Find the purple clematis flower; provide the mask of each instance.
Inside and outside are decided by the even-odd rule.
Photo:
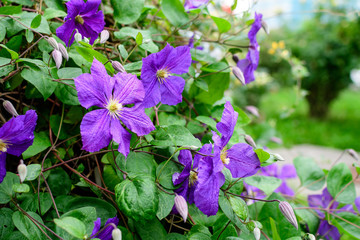
[[[321,221],[318,230],[318,234],[325,237],[325,238],[329,240],[334,239],[332,240],[340,239],[340,234],[338,230],[335,226],[329,224],[325,218],[325,213],[317,209],[314,209],[314,210],[322,220]],[[326,187],[321,194],[322,195],[309,195],[308,198],[308,202],[310,207],[317,208],[327,208],[333,199],[333,198],[328,191]],[[352,205],[345,205],[345,206],[339,209],[340,210],[344,210],[349,211],[355,214],[357,213],[354,210]],[[335,201],[330,205],[330,209],[335,209],[338,207],[339,203]],[[355,201],[356,206],[359,207],[356,203],[360,203],[360,197],[358,197]],[[337,211],[333,211],[334,214]]]
[[[259,61],[259,45],[256,39],[256,35],[261,28],[262,14],[259,14],[255,13],[255,20],[248,34],[248,37],[250,42],[250,46],[247,54],[245,59],[239,60],[236,65],[240,68],[244,75],[246,84],[247,84],[255,80],[254,71],[257,69]]]
[[[84,37],[90,38],[90,44],[93,44],[95,40],[103,29],[105,25],[104,16],[102,11],[98,11],[99,5],[101,4],[101,0],[88,0],[85,2],[82,0],[71,0],[66,3],[68,14],[64,19],[65,23],[56,30],[56,35],[62,40],[63,40],[68,48],[74,42],[75,28]]]
[[[97,151],[109,144],[112,139],[119,144],[119,152],[125,156],[129,153],[131,134],[122,127],[120,120],[133,132],[140,136],[148,134],[155,128],[149,117],[145,114],[144,109],[141,104],[145,93],[142,84],[134,74],[118,73],[112,77],[108,75],[104,66],[98,60],[94,59],[91,68],[91,74],[86,73],[81,75],[74,79],[76,88],[78,92],[79,101],[83,107],[88,108],[95,106],[101,108],[87,113],[82,120],[80,128],[82,137],[83,149],[92,152]],[[132,108],[126,107],[129,104],[135,104]]]
[[[185,0],[185,2],[184,6],[185,10],[188,10],[192,9],[197,8],[209,2],[209,0]]]
[[[231,173],[234,178],[246,177],[254,175],[260,167],[260,162],[256,154],[251,146],[247,144],[243,143],[238,143],[234,145],[229,149],[226,148],[226,146],[233,134],[234,129],[237,121],[238,115],[234,110],[230,102],[226,102],[225,107],[221,120],[216,127],[218,131],[222,134],[221,139],[213,130],[214,151],[215,158],[218,158],[218,161],[222,162],[223,165],[229,169]]]
[[[143,65],[141,71],[141,77],[145,90],[144,107],[148,108],[157,105],[160,101],[164,104],[175,105],[182,101],[182,94],[185,84],[185,80],[178,76],[173,75],[176,74],[182,74],[187,73],[191,63],[191,59],[190,48],[187,46],[181,46],[174,48],[168,44],[165,48],[158,53],[154,53],[143,59]]]
[[[37,120],[37,113],[33,110],[28,110],[25,115],[14,117],[4,124],[0,129],[0,184],[6,175],[6,154],[12,154],[10,155],[20,156],[28,147],[32,145],[34,138],[34,132]]]
[[[102,228],[100,232],[101,224],[101,220],[99,217],[94,223],[94,227],[91,235],[91,239],[96,238],[103,240],[112,240],[112,231],[115,229],[119,222],[119,219],[116,217],[112,218],[109,218],[106,222],[103,230]]]

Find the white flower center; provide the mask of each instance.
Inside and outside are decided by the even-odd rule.
[[[189,186],[193,186],[197,180],[198,178],[197,173],[195,171],[191,170],[190,172],[189,181]]]
[[[108,109],[110,115],[114,118],[119,118],[121,110],[122,110],[123,106],[118,100],[111,98],[107,104],[106,107],[106,109]]]
[[[170,75],[170,71],[169,73],[167,69],[161,69],[157,71],[156,74],[158,81],[162,84],[166,78],[168,78]]]
[[[0,152],[5,152],[3,153],[7,152],[8,145],[5,143],[6,142],[0,139]]]

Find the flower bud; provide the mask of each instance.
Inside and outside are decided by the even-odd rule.
[[[61,44],[59,44],[59,50],[61,53],[64,59],[66,59],[68,61],[69,60],[69,56],[67,51],[65,47]]]
[[[352,157],[357,161],[359,161],[360,159],[359,155],[357,153],[354,149],[347,149],[348,154]]]
[[[27,167],[24,163],[23,160],[20,160],[20,163],[17,168],[18,174],[19,172],[20,182],[22,183],[25,179],[27,175]]]
[[[184,220],[185,223],[187,218],[188,212],[188,206],[186,201],[183,196],[180,195],[176,195],[175,198],[175,205],[176,209],[182,217]]]
[[[15,108],[10,101],[6,100],[3,103],[3,105],[6,111],[10,113],[11,115],[15,117],[19,115],[18,114]]]
[[[91,42],[89,40],[89,38],[84,37],[83,42],[87,43]]]
[[[246,110],[250,113],[257,117],[260,117],[259,112],[257,107],[249,105],[250,106],[246,106]]]
[[[239,59],[237,55],[233,55],[232,58],[235,63],[236,63],[240,60]]]
[[[82,42],[82,35],[78,32],[76,32],[74,36],[76,42],[79,43],[81,40]]]
[[[232,69],[232,71],[236,78],[240,81],[242,85],[246,85],[245,78],[242,71],[241,70],[241,69],[236,66],[233,66]]]
[[[47,40],[47,41],[54,49],[59,50],[59,47],[57,41],[56,42],[55,38],[51,37],[49,37],[45,39]]]
[[[245,135],[245,140],[248,144],[254,148],[256,148],[256,144],[252,137],[249,135]]]
[[[296,217],[294,213],[293,209],[289,203],[285,201],[280,201],[279,206],[279,208],[282,213],[289,222],[297,229],[298,229],[298,225]]]
[[[126,72],[123,66],[120,62],[116,61],[111,61],[111,64],[113,68],[117,71],[122,73]]]
[[[310,240],[316,240],[316,238],[313,234],[307,233],[305,237],[305,239]]]
[[[109,36],[110,36],[108,31],[107,30],[103,30],[100,34],[100,44],[104,44],[109,38]]]
[[[57,68],[59,69],[61,65],[62,61],[62,55],[60,51],[55,49],[54,49],[52,53],[52,56],[55,62]]]
[[[276,161],[285,161],[285,160],[281,155],[276,153],[272,153],[272,154]]]
[[[271,137],[270,140],[271,141],[278,144],[283,144],[283,143],[282,139],[281,139],[277,137]]]
[[[269,35],[270,31],[268,25],[267,24],[263,19],[261,22],[261,25],[266,34]]]
[[[254,236],[256,240],[260,240],[261,233],[259,228],[257,227],[255,227],[253,231]]]
[[[115,228],[112,232],[112,239],[115,240],[121,240],[122,238],[122,233],[120,229],[119,228]]]
[[[143,39],[143,44],[147,44],[151,42],[151,39],[145,39],[144,41]]]

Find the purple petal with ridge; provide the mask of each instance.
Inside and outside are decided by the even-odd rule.
[[[126,158],[130,151],[130,145],[131,135],[128,131],[123,128],[119,120],[117,119],[112,118],[111,121],[111,126],[110,130],[114,141],[119,144],[118,151],[124,155]]]
[[[131,104],[141,102],[143,101],[145,93],[143,85],[141,81],[137,79],[136,75],[132,74],[124,73],[117,73],[113,78],[115,81],[114,92],[113,94],[115,99],[117,99],[120,103],[125,104]]]
[[[2,182],[6,175],[6,153],[0,153],[0,183]]]
[[[161,102],[164,104],[171,105],[175,105],[181,102],[182,102],[182,93],[184,89],[185,84],[185,80],[183,78],[176,76],[171,76],[166,79],[165,79],[163,84],[160,85],[161,97]]]
[[[238,113],[234,111],[233,107],[229,101],[227,101],[224,106],[224,109],[221,120],[216,126],[217,130],[222,134],[221,139],[221,148],[224,148],[229,141],[233,134],[234,129],[238,118]]]
[[[227,157],[230,159],[229,164],[225,165],[231,172],[233,177],[235,178],[246,177],[254,175],[260,168],[260,162],[257,156],[252,147],[247,144],[243,143],[239,143],[234,145],[228,150],[227,151]]]
[[[155,128],[152,122],[148,116],[146,114],[142,105],[137,103],[134,107],[130,108],[123,108],[120,113],[120,118],[121,120],[125,125],[127,127],[133,132],[140,136],[146,135],[150,133],[151,131],[155,130]]]

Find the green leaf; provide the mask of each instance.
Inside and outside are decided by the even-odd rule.
[[[153,155],[148,154],[139,152],[130,152],[126,159],[122,154],[120,154],[116,157],[116,161],[119,167],[128,173],[130,177],[134,177],[138,175],[146,175],[155,179],[155,173],[157,165],[154,159]],[[122,176],[122,173],[119,173],[120,176]]]
[[[137,61],[139,62],[135,62],[124,65],[124,68],[127,72],[130,71],[140,70],[142,67],[142,61]]]
[[[158,46],[152,41],[151,31],[147,30],[141,30],[129,27],[124,27],[120,29],[120,31],[114,33],[114,36],[119,39],[122,39],[127,37],[131,37],[136,40],[136,39],[139,34],[139,32],[142,36],[144,41],[146,40],[146,43],[142,43],[143,41],[139,44],[141,48],[148,51],[152,53],[158,52],[159,50]],[[128,55],[123,45],[119,45],[119,50],[123,58],[126,59]]]
[[[39,211],[41,215],[44,215],[51,207],[53,203],[51,197],[49,193],[40,192],[39,195],[40,203],[40,207],[41,207],[40,211]],[[36,194],[36,201],[37,209],[39,206],[38,201],[38,197]]]
[[[211,239],[216,240],[214,239],[225,240],[229,240],[229,238],[238,236],[238,234],[233,223],[227,224],[229,221],[229,220],[226,215],[222,214],[217,220],[214,225],[213,228],[213,235]]]
[[[16,184],[20,183],[19,177],[16,174],[9,172],[8,171],[3,181],[0,185],[0,204],[4,204],[8,203],[11,199],[14,192],[12,187],[15,183]]]
[[[18,14],[22,12],[22,6],[20,5],[16,6],[2,6],[0,9],[0,14],[5,15],[9,15]]]
[[[266,162],[270,157],[270,154],[262,149],[255,149],[254,151],[257,155],[260,161],[260,163]]]
[[[156,186],[153,179],[147,176],[138,175],[131,180],[127,179],[116,186],[115,189],[116,201],[121,211],[123,211],[127,216],[132,218],[136,221],[141,221],[152,220],[156,215],[158,209],[158,205],[159,199]]]
[[[80,101],[79,103],[77,92],[76,89],[64,84],[58,84],[58,85],[55,90],[54,93],[60,101],[68,105],[77,106],[75,105],[80,105]],[[75,86],[74,85],[73,81],[69,81],[69,79],[67,83],[73,86]],[[61,81],[64,82],[65,82],[65,80]]]
[[[197,116],[195,119],[200,122],[208,125],[211,129],[216,130],[216,124],[217,124],[215,120],[207,116]]]
[[[79,208],[84,207],[94,207],[96,210],[97,217],[103,219],[107,219],[112,218],[116,216],[116,210],[114,206],[109,203],[105,201],[98,198],[90,197],[76,197],[66,203],[64,210],[66,212]]]
[[[263,191],[266,195],[270,195],[276,189],[281,185],[281,180],[277,178],[268,176],[261,176],[255,175],[257,176],[246,177],[245,180],[246,183],[252,186],[254,186],[258,188]]]
[[[0,77],[6,76],[7,75],[12,71],[14,70],[15,66],[16,65],[9,64],[11,65],[4,66],[0,68]],[[10,58],[6,58],[0,57],[0,65],[4,65],[10,63],[11,61],[11,59]]]
[[[54,92],[58,84],[57,82],[53,81],[49,74],[47,69],[35,67],[31,67],[30,69],[25,69],[21,72],[21,76],[26,80],[36,87],[37,90],[41,93],[45,100]]]
[[[51,144],[48,136],[46,132],[44,131],[37,133],[35,132],[34,134],[35,136],[33,144],[22,154],[24,159],[30,158],[31,157],[43,151],[49,147],[51,146]]]
[[[221,213],[216,214],[218,215],[213,216],[209,216],[209,217],[200,211],[195,205],[196,204],[191,204],[193,205],[188,205],[189,214],[190,214],[196,224],[198,224],[203,225],[207,227],[211,227],[214,225],[218,218]],[[230,208],[231,212],[232,211],[231,209],[231,205]]]
[[[30,26],[32,27],[30,28],[38,28],[40,26],[41,20],[41,18],[42,20],[41,15],[37,15],[31,22]]]
[[[99,61],[104,64],[104,63],[108,62],[105,66],[105,67],[112,75],[114,72],[114,70],[111,64],[110,62],[109,64],[107,57],[100,53],[95,50],[84,47],[82,47],[76,46],[75,48],[78,53],[87,61],[91,63],[93,62],[94,58],[94,57]]]
[[[339,163],[332,168],[328,174],[327,181],[327,188],[329,192],[334,198],[337,196],[336,201],[346,204],[350,204],[354,203],[356,197],[355,186],[353,182],[349,184],[352,180],[352,174],[348,166],[344,163]],[[346,186],[348,186],[344,189],[342,189]],[[337,195],[340,193],[339,197]],[[342,191],[341,193],[339,192]]]
[[[239,219],[235,213],[230,202],[228,198],[227,198],[221,193],[220,197],[219,198],[219,205],[221,209],[228,218],[233,223],[245,233],[247,233],[249,232],[245,226],[245,225],[241,223]]]
[[[170,125],[170,126],[159,129],[156,133],[156,139],[152,141],[151,140],[151,144],[158,146],[184,146],[188,147],[193,146],[200,148],[202,147],[202,145],[199,139],[195,138],[188,129],[182,126],[176,125]]]
[[[3,207],[4,208],[0,208],[0,239],[12,239],[7,237],[13,232],[15,226],[12,220],[12,216],[13,212],[11,209]]]
[[[84,239],[86,234],[86,230],[85,226],[81,221],[76,218],[72,217],[64,217],[60,219],[54,219],[55,224],[59,227],[63,229],[70,234],[75,237],[82,239]]]
[[[174,201],[175,197],[174,195],[170,195],[160,190],[159,191],[159,201],[158,210],[156,214],[156,215],[160,221],[161,220],[170,214],[171,211],[174,205]],[[171,190],[167,190],[167,191],[172,193],[172,191]]]
[[[249,210],[246,203],[243,199],[234,197],[230,197],[229,200],[232,208],[236,215],[244,221],[247,220],[249,214]]]
[[[51,174],[49,176],[47,180],[48,182],[48,184],[54,196],[64,195],[68,194],[71,190],[71,181],[68,174],[61,168],[57,168],[53,170],[51,170]]]
[[[166,231],[164,227],[160,222],[157,218],[154,219],[145,223],[137,222],[135,224],[136,229],[142,240],[154,240],[152,239],[161,240],[165,240],[167,232]]]
[[[188,234],[188,239],[191,240],[211,240],[211,234],[208,228],[202,225],[197,224],[192,227],[190,232]]]
[[[220,18],[213,16],[211,16],[211,17],[217,26],[219,30],[220,34],[223,33],[227,32],[231,29],[231,25],[226,19]]]
[[[59,10],[51,8],[46,8],[43,15],[45,19],[49,20],[50,19],[58,17],[64,17],[68,14],[67,13],[61,10]]]
[[[161,5],[161,9],[163,13],[170,22],[173,25],[177,27],[181,26],[185,24],[189,21],[188,15],[185,12],[185,10],[183,4],[178,0],[162,0],[160,4]]]
[[[26,26],[24,26],[17,22],[15,24],[21,28],[22,29],[32,28],[31,25],[32,22],[34,18],[35,18],[39,15],[33,12],[23,12],[20,14],[18,14],[14,16],[21,18],[19,19],[18,19],[21,23],[25,25]],[[46,34],[51,34],[51,33],[48,22],[47,21],[43,16],[40,16],[41,20],[39,25],[36,29],[38,32]]]
[[[345,233],[350,236],[354,237],[356,239],[360,239],[360,232],[358,227],[356,227],[356,226],[360,226],[360,217],[355,215],[352,213],[345,212],[341,212],[336,214],[336,216],[338,216],[342,218],[343,219],[338,218],[334,218],[332,221],[332,222],[339,230],[340,231]],[[344,219],[345,221],[341,220]],[[355,226],[353,224],[357,225]]]
[[[12,219],[17,229],[28,239],[44,239],[45,237],[41,231],[29,218],[19,211],[17,211],[12,215]],[[33,212],[27,212],[28,216],[29,215],[42,224],[43,224],[43,221],[40,216]]]
[[[47,6],[47,7],[59,10],[65,11],[64,4],[63,5],[63,0],[44,0],[44,1]]]
[[[139,31],[136,37],[136,43],[137,45],[141,45],[143,42],[143,37],[141,33]]]
[[[23,183],[23,184],[22,184],[19,183],[15,184],[11,187],[13,187],[13,191],[17,193],[25,193],[30,191],[30,189],[29,185]]]
[[[277,230],[276,223],[273,218],[270,217],[270,221],[272,233],[273,240],[281,240],[280,236],[279,235]]]
[[[308,227],[311,233],[312,232],[316,232],[317,229],[319,225],[319,221],[318,217],[314,214],[312,210],[304,209],[296,209],[296,208],[294,209],[297,216],[301,218]],[[296,207],[304,207],[301,205],[296,205]]]
[[[111,4],[114,10],[114,14],[113,15],[115,20],[120,23],[123,24],[130,24],[134,22],[140,17],[142,10],[143,9],[145,0],[111,0]]]
[[[27,29],[25,32],[25,36],[28,43],[32,42],[34,38],[34,34],[31,30]]]
[[[301,185],[311,190],[318,190],[322,188],[325,182],[325,175],[321,168],[316,164],[312,158],[304,157],[298,157],[294,159],[294,165],[296,169],[297,175],[299,176],[301,183]]]
[[[4,48],[10,53],[12,61],[13,60],[15,60],[19,58],[19,57],[18,53],[17,53],[5,45],[4,44],[0,44],[0,46]]]
[[[164,187],[168,189],[173,189],[177,188],[173,185],[172,178],[172,174],[173,176],[174,172],[181,172],[181,170],[178,164],[175,163],[170,161],[165,165],[166,162],[164,162],[160,163],[156,170],[156,175],[159,176],[158,180],[160,184]],[[160,173],[161,170],[161,175]]]

